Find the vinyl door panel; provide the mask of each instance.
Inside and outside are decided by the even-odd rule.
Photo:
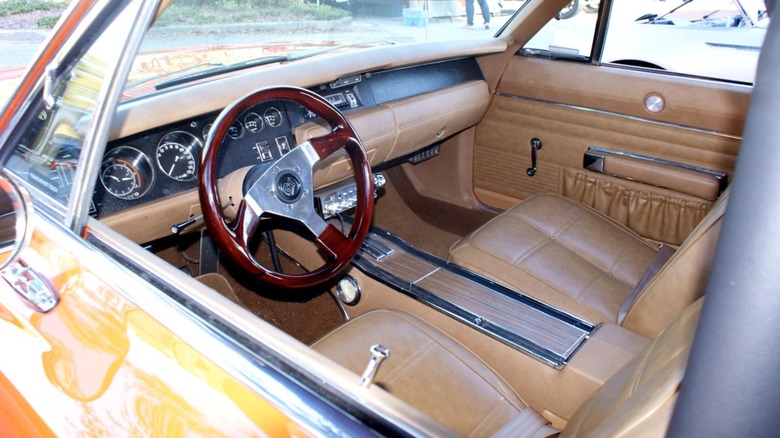
[[[672,189],[680,185],[657,186],[659,168],[662,173],[666,167],[657,165],[652,169],[638,169],[637,175],[655,173],[650,185],[583,169],[584,157],[590,146],[651,158],[659,162],[668,162],[730,174],[735,164],[750,88],[597,66],[515,57],[502,78],[495,97],[484,119],[477,127],[474,166],[475,193],[482,202],[503,209],[534,194],[547,192],[558,193],[593,206],[648,238],[678,245],[706,213],[713,201],[710,196],[698,196]],[[644,109],[644,97],[653,92],[668,98],[666,108],[658,115]],[[537,153],[537,172],[529,177],[526,170],[531,167],[531,141],[534,137],[542,140],[542,147]],[[694,98],[715,102],[707,115],[686,106],[684,102],[692,102]],[[680,174],[669,167],[669,178]],[[696,83],[693,91],[686,85]]]

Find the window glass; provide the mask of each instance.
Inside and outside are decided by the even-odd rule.
[[[745,0],[716,0],[662,1],[615,0],[601,62],[633,65],[661,69],[672,72],[749,83],[753,83],[759,53],[769,20],[761,3]]]
[[[759,53],[769,20],[763,1],[757,0],[613,0],[601,63],[636,66],[689,75],[747,83],[753,83]],[[589,57],[595,32],[596,15],[598,3],[579,3],[585,0],[576,0],[564,9],[558,17],[546,25],[525,47],[535,55],[557,57]]]
[[[199,79],[199,72],[217,75],[240,68],[291,62],[301,58],[381,46],[450,39],[492,39],[505,23],[525,4],[526,0],[247,0],[173,0],[148,33],[128,79],[125,99],[142,96]]]
[[[544,26],[524,47],[538,55],[548,55],[554,57],[590,59],[597,21],[598,1],[573,0],[553,19]]]
[[[50,105],[40,109],[24,129],[24,133],[5,167],[34,187],[54,200],[53,207],[63,207],[68,201],[82,148],[93,119],[93,115],[105,80],[118,59],[117,41],[125,38],[126,33],[132,22],[132,7],[120,14],[114,25],[108,28],[73,65],[66,65],[53,81],[48,90]],[[54,72],[59,70],[50,65]]]

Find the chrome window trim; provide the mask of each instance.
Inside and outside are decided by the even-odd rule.
[[[65,21],[61,19],[47,36],[32,58],[34,60],[27,69],[21,80],[22,85],[35,79],[36,85],[23,98],[24,105],[14,111],[14,115],[7,126],[14,128],[0,131],[0,146],[2,150],[0,158],[4,167],[9,155],[15,150],[15,146],[7,146],[13,134],[19,135],[15,131],[22,121],[23,117],[28,114],[33,103],[37,103],[36,98],[42,90],[45,75],[41,74],[38,78],[32,77],[35,61],[40,62],[41,57],[55,45]],[[95,15],[99,14],[101,8],[105,9],[107,2],[96,2],[90,8],[83,19],[78,24],[73,32],[66,39],[53,59],[49,63],[55,62],[59,63],[64,55],[72,52],[76,46],[76,42],[80,40],[89,29]],[[72,2],[63,14],[66,18],[73,14],[78,2]],[[10,104],[18,91],[18,89],[6,103]],[[3,111],[11,111],[11,108],[7,107]]]
[[[726,139],[741,141],[742,137],[717,131],[668,122],[655,120],[642,117],[623,114],[610,111],[557,102],[521,96],[514,94],[496,91],[497,96],[505,97],[543,104],[551,105],[563,108],[619,118],[627,120],[651,124],[664,127],[687,130],[703,134],[710,135]]]
[[[65,205],[59,202],[48,194],[32,184],[28,183],[26,180],[11,169],[3,167],[3,170],[10,175],[17,181],[19,185],[24,187],[30,195],[32,203],[36,208],[46,212],[49,217],[53,220],[62,221],[65,215]]]
[[[24,106],[14,111],[11,121],[13,128],[0,133],[1,157],[3,167],[8,173],[13,174],[30,193],[35,206],[47,210],[51,217],[68,224],[71,229],[78,233],[85,226],[100,165],[95,156],[103,152],[113,116],[122,91],[124,75],[120,84],[114,84],[119,80],[113,75],[108,86],[102,86],[90,127],[82,143],[82,154],[75,173],[67,206],[36,187],[11,169],[5,168],[5,164],[16,149],[16,145],[9,142],[19,136],[16,126],[24,125],[24,120],[32,118],[31,111],[38,115],[42,102],[41,94],[45,75],[38,78],[36,85],[24,100]],[[85,45],[84,38],[95,38],[89,32],[94,30],[94,23],[112,12],[112,8],[121,7],[122,3],[133,4],[131,0],[121,0],[112,2],[95,2],[71,34],[67,36],[55,58],[50,61],[47,71],[61,64],[62,60],[78,52],[81,47]],[[42,55],[60,36],[58,32],[63,23],[59,23],[57,28],[48,35],[47,39],[36,54],[36,59]],[[157,0],[144,0],[147,7],[148,22],[152,19],[157,9]],[[141,29],[139,39],[133,52],[137,50],[146,28],[136,22],[132,27]],[[108,101],[111,87],[117,88],[113,103]],[[31,75],[32,64],[22,81],[33,81]],[[65,13],[68,17],[78,2],[73,2]],[[122,49],[125,54],[130,48],[130,37]],[[124,73],[125,77],[132,63],[131,58],[125,61],[127,71]],[[111,66],[112,72],[115,66]]]
[[[126,80],[147,29],[152,23],[159,6],[158,0],[142,0],[130,25],[130,32],[121,47],[117,63],[108,67],[97,99],[93,117],[83,143],[81,154],[74,178],[71,194],[64,219],[67,227],[77,233],[85,228],[89,215],[89,208],[91,203],[101,164],[100,158],[104,153],[112,123]],[[126,1],[124,8],[135,6],[134,1]],[[122,14],[124,10],[118,10],[117,15]]]

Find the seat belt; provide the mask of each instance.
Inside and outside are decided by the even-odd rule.
[[[639,295],[644,288],[661,269],[676,251],[672,248],[662,244],[648,267],[639,281],[628,296],[622,306],[618,314],[618,325],[622,325],[623,321]]]

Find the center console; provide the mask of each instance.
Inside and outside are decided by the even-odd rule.
[[[353,263],[369,275],[400,290],[419,301],[423,302],[500,341],[524,352],[554,368],[562,368],[598,327],[588,322],[568,314],[546,304],[430,254],[419,250],[391,233],[373,227]]]

